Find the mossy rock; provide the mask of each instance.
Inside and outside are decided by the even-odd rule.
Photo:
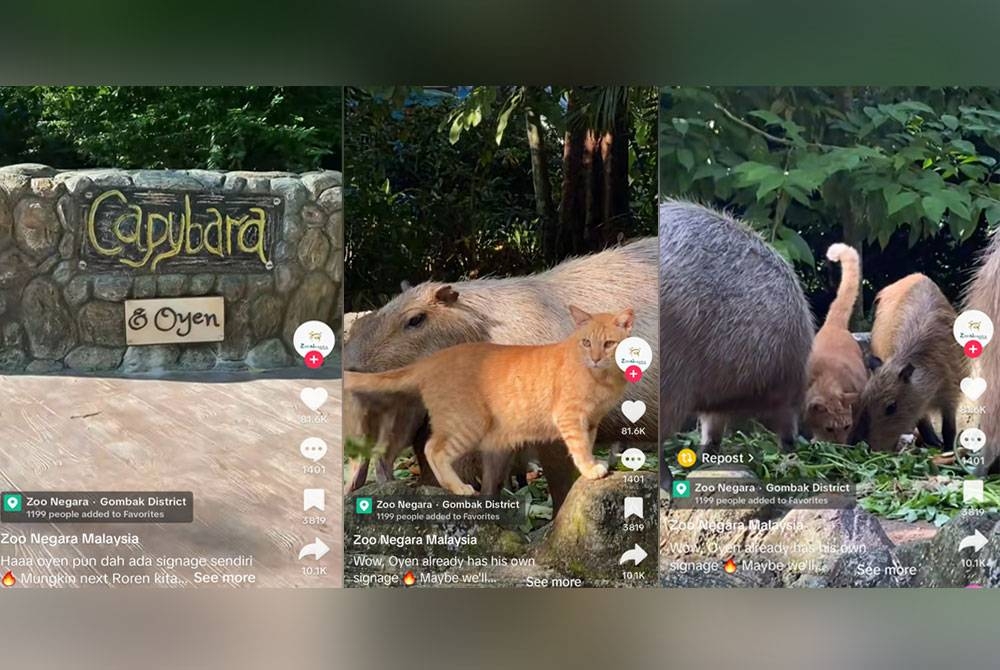
[[[648,472],[632,473],[615,472],[600,480],[577,479],[537,553],[538,562],[565,574],[580,578],[589,583],[620,579],[621,569],[635,569],[656,572],[658,485],[656,475]],[[644,501],[644,522],[642,530],[625,530],[624,501],[625,497],[642,497]],[[622,553],[638,544],[648,555],[638,567],[630,563],[624,566],[619,565]],[[633,516],[630,523],[639,521]]]

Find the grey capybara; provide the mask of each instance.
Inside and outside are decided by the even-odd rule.
[[[981,416],[979,428],[986,434],[986,445],[980,452],[984,459],[974,472],[978,476],[997,473],[1000,468],[1000,343],[995,335],[993,340],[983,351],[977,360],[978,374],[986,380],[988,385],[983,401],[984,412]],[[1000,324],[1000,234],[994,233],[992,241],[967,295],[966,307],[984,312],[996,325]]]
[[[378,311],[354,324],[344,346],[344,369],[375,372],[398,368],[439,350],[464,342],[489,341],[501,344],[539,344],[555,342],[568,336],[574,327],[564,305],[571,304],[592,313],[612,311],[624,304],[633,306],[637,318],[632,334],[648,341],[655,350],[658,319],[656,309],[657,247],[655,238],[647,238],[586,256],[568,260],[546,271],[534,275],[506,278],[487,278],[453,283],[425,282],[402,292]],[[563,445],[552,445],[538,450],[554,500],[558,503],[569,489],[573,470]],[[656,358],[637,385],[629,389],[628,399],[643,400],[648,410],[638,423],[650,437],[656,435],[656,392],[657,363]],[[599,440],[619,440],[622,426],[632,426],[620,412],[612,412],[599,428]],[[487,493],[505,477],[491,471],[509,466],[506,461],[502,464],[483,463],[483,493]],[[412,436],[395,443],[411,443]],[[556,481],[565,469],[565,481]]]
[[[815,327],[806,299],[791,266],[746,225],[720,212],[688,202],[667,200],[659,208],[660,282],[660,413],[661,441],[682,430],[686,421],[697,414],[701,423],[703,448],[715,450],[722,438],[727,420],[734,417],[757,418],[777,433],[785,446],[795,441],[807,380],[807,365]],[[660,467],[669,482],[669,469]]]

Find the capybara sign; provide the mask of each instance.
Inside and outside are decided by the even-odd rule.
[[[82,239],[81,258],[90,266],[139,273],[186,272],[205,272],[206,261],[215,271],[264,271],[273,268],[272,253],[274,230],[283,215],[283,199],[273,194],[225,193],[116,188],[86,192],[74,208]]]

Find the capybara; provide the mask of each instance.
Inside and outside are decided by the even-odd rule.
[[[345,437],[366,437],[375,443],[377,481],[381,483],[392,479],[393,465],[396,456],[413,442],[425,419],[425,410],[418,400],[406,398],[394,398],[390,401],[346,392],[343,407],[343,425]],[[355,369],[364,362],[357,359],[358,349],[351,344],[354,334],[365,330],[375,317],[372,311],[345,323],[345,343],[343,351],[343,365],[346,370]],[[355,459],[352,464],[347,490],[352,492],[367,482],[369,463],[368,459]]]
[[[806,393],[805,422],[814,438],[845,444],[853,428],[854,409],[867,382],[868,373],[861,347],[851,334],[848,324],[860,291],[861,277],[859,253],[853,248],[843,243],[835,243],[827,250],[827,259],[842,264],[842,274],[836,297],[832,303],[822,326],[815,337],[808,365],[808,385]]]
[[[813,321],[806,299],[791,266],[744,223],[722,213],[687,201],[667,200],[659,208],[660,282],[660,358],[661,440],[671,439],[694,414],[702,421],[702,449],[716,450],[730,417],[756,417],[777,433],[785,446],[791,444],[798,435],[798,418],[803,407],[807,365],[813,337]],[[669,482],[669,470],[661,465],[662,482]]]
[[[882,289],[876,297],[876,308],[871,341],[873,371],[858,404],[852,441],[864,440],[875,450],[887,451],[896,448],[901,434],[908,433],[916,426],[926,444],[951,449],[955,445],[956,417],[961,381],[969,372],[968,360],[952,335],[956,313],[938,287],[925,275],[914,273]],[[933,430],[930,415],[937,410],[941,414],[943,443]]]
[[[508,278],[488,278],[448,283],[429,281],[407,289],[369,317],[355,323],[344,345],[344,368],[349,371],[380,372],[402,367],[434,352],[460,343],[486,341],[501,344],[545,344],[563,340],[575,327],[564,306],[571,303],[590,313],[608,312],[627,304],[633,306],[637,316],[632,335],[645,339],[655,350],[658,320],[656,315],[657,247],[655,238],[645,238],[583,257],[570,259],[542,273]],[[538,450],[555,503],[560,503],[571,483],[574,468],[562,444]],[[638,423],[651,436],[656,434],[656,382],[658,362],[655,358],[640,382],[628,391],[628,399],[643,400],[648,409]],[[631,425],[620,412],[612,411],[600,425],[597,439],[607,441],[620,440],[622,426]],[[509,463],[494,465],[484,463],[482,492],[490,493],[485,481],[502,482]]]
[[[987,390],[982,401],[984,412],[981,416],[979,428],[986,434],[986,446],[979,452],[984,458],[975,471],[978,476],[984,476],[988,473],[996,473],[1000,465],[1000,404],[1000,343],[994,341],[984,348],[983,352],[977,360],[978,374],[988,382]],[[1000,323],[1000,234],[994,233],[990,246],[969,289],[966,302],[967,308],[981,311],[988,315],[995,324]]]

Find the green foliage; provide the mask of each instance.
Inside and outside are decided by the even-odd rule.
[[[785,257],[806,269],[815,266],[814,251],[834,241],[871,245],[877,253],[898,240],[918,250],[943,238],[956,249],[1000,221],[1000,186],[994,177],[1000,157],[1000,114],[992,109],[1000,102],[996,92],[985,90],[944,89],[804,88],[664,88],[661,99],[660,156],[662,193],[687,196],[732,208],[747,218]],[[959,284],[952,267],[942,267],[940,284]]]
[[[39,162],[63,168],[112,167],[127,169],[197,168],[227,170],[305,171],[320,168],[341,169],[341,89],[330,87],[21,87],[0,88],[0,164]]]
[[[377,307],[399,291],[400,281],[418,282],[433,278],[453,280],[491,275],[505,276],[535,272],[549,266],[542,257],[539,224],[524,117],[529,105],[541,116],[549,172],[548,185],[556,205],[562,181],[562,149],[568,117],[565,107],[565,88],[481,87],[450,89],[396,88],[348,89],[345,107],[346,126],[345,146],[350,222],[346,230],[347,284],[354,288],[346,295],[347,311]],[[631,98],[629,157],[630,202],[636,225],[633,235],[653,234],[656,224],[656,137],[657,95],[655,89],[628,89]],[[597,109],[587,105],[587,114]]]
[[[354,287],[347,295],[347,311],[376,307],[398,292],[401,280],[415,282],[434,277],[462,278],[505,268],[510,272],[531,272],[536,242],[532,234],[534,214],[528,147],[513,142],[498,146],[493,131],[481,125],[467,127],[462,142],[452,143],[441,122],[459,105],[456,95],[421,91],[408,94],[402,103],[383,93],[351,90],[347,96],[346,174],[351,220],[346,229],[347,284]]]

